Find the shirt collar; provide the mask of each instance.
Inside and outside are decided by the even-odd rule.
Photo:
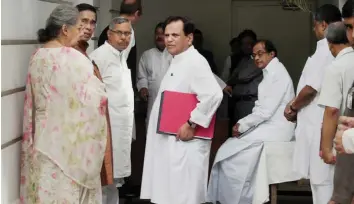
[[[188,49],[181,53],[177,55],[173,56],[173,61],[178,61],[182,59],[186,56],[187,56],[192,52],[194,51],[192,50],[196,50],[195,49],[193,45],[188,48]]]
[[[323,39],[318,41],[317,42],[317,49],[319,49],[321,47],[328,47],[328,42],[326,38]]]
[[[109,45],[108,41],[105,41],[105,45],[108,49],[109,48],[110,51],[112,51],[112,53],[118,57],[122,54],[122,51],[120,51],[115,48],[110,44]]]
[[[272,72],[272,70],[274,70],[276,66],[277,63],[279,63],[279,59],[276,57],[274,57],[268,64],[263,70],[262,68],[263,73],[266,74]]]
[[[352,47],[349,47],[345,48],[339,52],[336,58],[338,58],[346,54],[354,51]]]

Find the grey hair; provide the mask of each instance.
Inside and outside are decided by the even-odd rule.
[[[73,26],[77,24],[78,17],[79,15],[79,11],[74,7],[69,5],[63,4],[58,6],[52,11],[52,12],[46,21],[46,25],[44,29],[40,29],[37,33],[38,37],[38,41],[41,43],[45,43],[54,39],[57,38],[63,25]]]
[[[113,30],[116,24],[129,23],[130,25],[130,21],[127,19],[123,17],[116,17],[112,19],[109,25],[109,29],[112,30]]]
[[[346,27],[344,23],[342,22],[336,22],[329,24],[329,25],[326,30],[325,35],[327,39],[328,42],[334,44],[345,44],[349,43],[346,33]]]

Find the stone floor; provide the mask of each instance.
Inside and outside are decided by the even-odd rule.
[[[312,200],[311,196],[279,196],[277,204],[312,204]],[[151,203],[147,201],[135,200],[131,201],[133,202],[125,202],[125,200],[120,200],[120,203],[118,204],[149,204]]]
[[[300,186],[296,183],[292,182],[294,183],[288,183],[280,184],[278,187],[278,199],[277,204],[312,204],[311,190],[308,184],[300,185]],[[152,204],[148,201],[145,201],[137,199],[133,199],[132,201],[128,201],[124,199],[120,199],[120,204]]]

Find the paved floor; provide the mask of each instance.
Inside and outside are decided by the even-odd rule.
[[[303,185],[299,186],[296,182],[294,183],[288,183],[280,184],[278,187],[278,200],[277,204],[312,204],[311,190],[310,189],[309,185]],[[151,204],[150,202],[137,199],[133,199],[132,201],[127,201],[123,199],[121,199],[119,204]]]
[[[311,196],[279,196],[277,204],[312,204],[312,200]],[[150,204],[150,202],[138,200],[134,200],[133,202],[126,202],[123,200],[121,200],[119,204]]]

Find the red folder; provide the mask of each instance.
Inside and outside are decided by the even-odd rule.
[[[176,135],[180,127],[184,124],[190,119],[191,113],[196,107],[197,103],[199,102],[195,94],[175,92],[171,91],[164,91],[162,93],[160,105],[159,116],[157,127],[157,133],[161,134]],[[203,139],[212,139],[214,134],[216,116],[215,113],[212,119],[208,128],[204,128],[200,126],[196,127],[195,137]]]

